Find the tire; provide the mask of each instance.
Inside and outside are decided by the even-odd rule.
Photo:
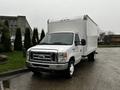
[[[72,77],[74,73],[74,62],[72,61],[70,61],[68,67],[68,68],[65,72],[66,79],[67,78],[72,78]]]
[[[88,55],[88,61],[93,62],[95,61],[94,56],[95,56],[95,52],[92,52],[92,53]]]
[[[41,72],[33,71],[32,71],[35,76],[40,75],[41,75]]]

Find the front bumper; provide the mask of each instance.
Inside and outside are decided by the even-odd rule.
[[[68,63],[61,63],[63,64],[57,63],[58,64],[54,63],[56,64],[52,63],[41,63],[31,62],[27,61],[26,64],[27,67],[31,69],[38,69],[51,70],[64,70],[68,68]]]

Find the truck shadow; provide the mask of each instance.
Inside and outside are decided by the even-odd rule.
[[[80,63],[75,66],[75,71],[73,77],[69,79],[66,79],[63,74],[59,72],[60,73],[42,73],[41,75],[37,75],[37,76],[33,74],[32,75],[30,81],[30,85],[34,86],[35,84],[35,87],[30,87],[30,89],[28,90],[36,90],[36,88],[39,88],[39,90],[49,88],[56,88],[54,87],[58,88],[62,88],[61,90],[63,90],[63,88],[67,88],[66,90],[69,90],[74,87],[71,86],[75,85],[79,85],[77,86],[82,85],[83,85],[83,82],[86,86],[86,82],[87,84],[89,80],[90,82],[93,78],[90,77],[93,76],[93,72],[94,73],[96,69],[94,68],[96,68],[96,64],[94,64],[98,61],[92,62],[88,62],[88,60],[82,60]],[[78,90],[77,88],[74,90]],[[74,83],[77,82],[76,84]]]

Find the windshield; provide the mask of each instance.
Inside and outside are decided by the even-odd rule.
[[[47,34],[43,40],[42,40],[40,44],[47,45],[72,45],[73,41],[73,38],[74,34],[72,33],[50,33],[52,34]]]

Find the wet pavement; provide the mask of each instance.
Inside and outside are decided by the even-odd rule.
[[[7,89],[4,90],[120,90],[120,48],[99,48],[97,51],[98,53],[95,58],[96,59],[94,63],[89,62],[86,60],[80,62],[75,68],[75,72],[73,78],[69,79],[65,79],[64,76],[63,76],[59,74],[55,74],[43,73],[42,75],[34,76],[32,72],[26,73],[13,77],[2,83],[2,86],[6,87]],[[7,85],[4,84],[6,83]]]

